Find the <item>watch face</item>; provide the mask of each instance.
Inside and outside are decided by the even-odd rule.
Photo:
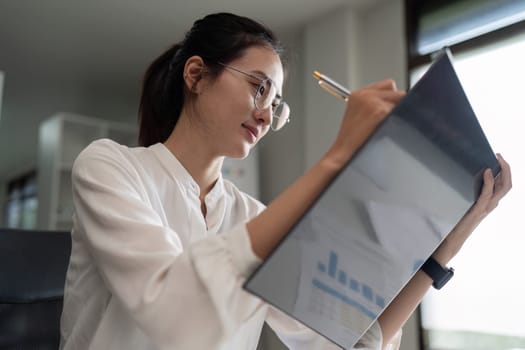
[[[441,289],[453,276],[454,274],[454,270],[451,268],[447,268],[449,269],[444,269],[444,273],[445,272],[439,280],[434,280],[433,286],[437,289]]]

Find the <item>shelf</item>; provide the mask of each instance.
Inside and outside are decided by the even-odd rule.
[[[46,185],[40,185],[38,193],[38,227],[54,230],[71,230],[72,224],[73,204],[71,182],[71,173],[74,162],[80,152],[93,141],[102,138],[109,138],[126,145],[131,146],[136,144],[137,135],[136,128],[132,125],[110,122],[105,120],[68,113],[59,113],[41,123],[39,137],[39,155],[38,182]]]

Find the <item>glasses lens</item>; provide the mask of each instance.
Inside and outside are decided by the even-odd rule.
[[[257,109],[265,109],[271,106],[274,98],[276,95],[276,90],[274,86],[269,79],[262,81],[257,90],[256,98],[255,99]]]
[[[289,122],[290,110],[289,106],[286,102],[282,101],[276,108],[273,113],[272,123],[271,126],[272,130],[276,131],[280,129],[286,124]]]
[[[271,107],[272,111],[272,119],[271,126],[272,130],[276,131],[282,128],[285,124],[289,122],[290,109],[286,102],[276,98],[277,92],[275,87],[269,79],[262,81],[257,90],[254,101],[257,109],[266,109]]]

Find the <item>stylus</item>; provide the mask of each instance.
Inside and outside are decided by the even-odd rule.
[[[313,75],[318,81],[319,86],[331,94],[347,102],[350,91],[343,86],[332,79],[316,70],[313,73]]]

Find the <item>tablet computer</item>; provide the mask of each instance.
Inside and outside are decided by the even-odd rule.
[[[500,171],[499,165],[454,70],[450,51],[444,50],[434,61],[427,71],[334,179],[267,258],[246,281],[244,288],[344,348],[352,348],[478,198],[481,188],[484,169],[490,167],[496,176]]]

